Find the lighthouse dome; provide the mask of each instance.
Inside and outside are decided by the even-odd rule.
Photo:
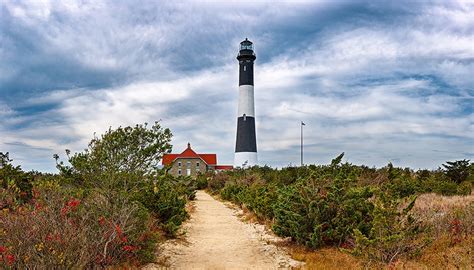
[[[244,60],[255,60],[256,58],[255,54],[253,50],[253,43],[246,38],[245,40],[240,43],[240,50],[238,55],[237,58],[239,61]]]
[[[240,50],[253,50],[253,43],[246,38],[245,40],[240,43]]]

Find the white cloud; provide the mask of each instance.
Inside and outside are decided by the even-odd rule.
[[[189,140],[198,151],[218,153],[220,162],[231,163],[235,137],[238,77],[235,57],[237,45],[243,35],[254,32],[257,51],[255,80],[258,145],[262,162],[280,166],[299,162],[299,121],[306,121],[305,140],[308,145],[306,156],[308,162],[325,162],[342,151],[347,151],[349,160],[370,165],[382,165],[393,159],[404,165],[435,167],[447,159],[462,158],[472,155],[473,121],[472,109],[465,106],[473,100],[474,64],[473,6],[468,3],[424,5],[421,12],[398,23],[344,24],[334,27],[330,25],[302,40],[299,48],[285,44],[278,48],[269,48],[276,40],[275,34],[265,29],[293,20],[306,11],[305,6],[259,4],[261,9],[243,7],[237,3],[222,5],[207,4],[205,9],[198,4],[156,5],[124,8],[110,3],[87,2],[84,7],[72,2],[51,5],[48,1],[28,9],[24,3],[7,2],[7,10],[26,24],[38,24],[34,28],[45,40],[44,50],[61,52],[79,66],[94,70],[111,70],[127,78],[115,85],[92,88],[82,86],[54,91],[25,100],[22,106],[56,105],[47,111],[33,115],[26,115],[0,104],[0,115],[8,118],[0,124],[0,147],[7,149],[46,148],[47,157],[66,148],[78,151],[86,147],[94,132],[101,134],[110,126],[115,127],[159,120],[174,133],[175,151],[180,151]],[[61,16],[64,21],[53,21],[51,13]],[[37,164],[22,153],[24,162]],[[425,159],[437,151],[434,159]],[[24,127],[12,130],[16,124]],[[325,11],[316,7],[316,13]],[[243,21],[247,28],[242,30]]]

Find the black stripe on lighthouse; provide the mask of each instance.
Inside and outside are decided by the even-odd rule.
[[[254,85],[253,66],[253,60],[248,59],[246,60],[239,60],[240,69],[239,72],[239,86],[242,85]]]
[[[255,125],[255,118],[248,116],[242,116],[238,118],[237,132],[236,145],[235,152],[257,152],[256,138]]]

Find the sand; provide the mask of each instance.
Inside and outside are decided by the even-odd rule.
[[[278,247],[273,244],[284,240],[272,234],[261,225],[243,222],[239,217],[241,210],[231,208],[221,202],[216,200],[204,191],[198,191],[194,202],[194,210],[189,221],[185,223],[183,227],[185,234],[181,239],[169,240],[160,247],[158,258],[161,264],[148,265],[144,269],[156,269],[163,268],[163,265],[172,269],[287,269],[299,266],[300,262],[291,259],[283,247]]]

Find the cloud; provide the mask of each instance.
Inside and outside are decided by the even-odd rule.
[[[232,163],[235,138],[238,77],[236,55],[238,42],[246,36],[255,42],[257,56],[255,79],[258,149],[261,163],[277,166],[299,163],[300,121],[305,120],[305,161],[325,163],[344,150],[349,161],[380,166],[392,160],[395,165],[434,168],[449,159],[472,158],[474,126],[473,98],[474,72],[474,6],[468,2],[410,2],[386,5],[365,1],[270,3],[261,2],[251,6],[235,2],[224,4],[190,2],[185,4],[144,2],[139,5],[133,2],[93,1],[54,3],[47,1],[7,1],[2,4],[0,23],[0,88],[0,151],[9,151],[28,169],[54,170],[53,153],[61,153],[67,148],[76,151],[83,150],[94,133],[101,134],[109,128],[159,120],[173,131],[174,151],[181,151],[189,141],[198,152],[216,152],[221,163]]]

